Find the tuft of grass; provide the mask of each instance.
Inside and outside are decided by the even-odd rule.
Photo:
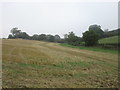
[[[73,66],[77,66],[84,67],[88,67],[92,65],[92,64],[86,62],[81,61],[77,62],[69,62],[67,63]]]
[[[81,49],[93,51],[100,52],[108,53],[117,54],[119,53],[118,50],[114,49],[108,49],[97,47],[93,47],[79,46],[75,46],[64,43],[63,43],[59,44],[59,45],[72,48],[76,48]]]
[[[76,73],[78,74],[74,74],[73,77],[76,78],[85,77],[89,76],[89,74],[81,73]]]
[[[61,64],[54,65],[54,67],[61,68],[65,68],[64,64],[63,63],[59,63]]]
[[[20,63],[19,65],[23,67],[30,67],[39,68],[40,69],[44,67],[43,65],[39,65],[31,64]]]

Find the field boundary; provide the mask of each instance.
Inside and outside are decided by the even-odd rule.
[[[93,51],[97,52],[101,52],[115,54],[120,54],[118,49],[110,49],[99,47],[91,47],[79,46],[75,46],[64,43],[61,43],[58,45],[71,48],[76,48],[80,49]]]

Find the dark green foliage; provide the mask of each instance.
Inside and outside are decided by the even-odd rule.
[[[53,42],[63,43],[67,43],[71,45],[78,46],[84,46],[84,45],[88,46],[92,46],[96,44],[97,44],[98,40],[98,39],[106,37],[115,36],[120,34],[120,32],[119,34],[120,29],[115,30],[111,31],[103,32],[103,29],[102,31],[101,26],[97,25],[93,25],[89,26],[89,31],[85,31],[87,32],[83,33],[83,37],[82,38],[75,35],[75,33],[71,32],[67,33],[69,34],[64,34],[64,39],[61,39],[59,35],[55,35],[55,36],[48,34],[50,35],[43,34],[37,35],[39,34],[34,34],[33,36],[29,36],[26,32],[22,32],[21,30],[18,30],[18,28],[12,28],[11,33],[13,33],[8,36],[9,39],[18,38],[26,39],[35,40],[39,40]]]
[[[17,38],[20,33],[21,33],[21,30],[18,30],[18,28],[12,28],[11,32],[13,36],[13,37]]]
[[[65,43],[69,42],[67,41],[68,35],[69,34],[64,34],[64,39],[62,41]]]
[[[54,42],[54,36],[52,35],[47,35],[47,41]]]
[[[24,39],[29,39],[29,35],[25,32],[22,32],[21,34],[21,38]]]
[[[29,35],[25,32],[20,32],[19,34],[14,37],[16,38],[20,38],[25,39],[29,39]]]
[[[65,42],[69,43],[67,44],[76,45],[74,46],[80,45],[81,39],[80,37],[74,36],[76,35],[72,32],[69,32],[68,36],[66,33],[67,37],[65,38]]]
[[[13,39],[14,37],[10,34],[9,33],[8,39]]]
[[[35,34],[32,36],[32,40],[39,40],[39,35]]]
[[[39,34],[39,40],[41,40],[45,41],[46,39],[46,35],[45,34],[41,34],[40,36]]]
[[[83,38],[85,42],[85,45],[88,46],[92,46],[97,44],[99,38],[97,33],[92,30],[88,31],[87,31],[83,33]]]
[[[91,30],[95,32],[99,35],[99,38],[102,38],[103,36],[104,31],[102,30],[100,25],[92,25],[90,26],[89,27],[89,31],[91,31]]]
[[[73,32],[69,32],[67,40],[69,43],[74,42],[75,42],[77,37],[75,35]]]
[[[59,35],[55,35],[54,38],[55,43],[56,42],[60,42],[61,40],[60,36]]]
[[[50,35],[42,34],[39,35],[37,34],[32,35],[34,36],[30,36],[25,32],[20,31],[22,30],[18,30],[18,28],[11,28],[13,29],[9,32],[13,33],[9,35],[8,38],[8,39],[19,38],[33,40],[39,40],[53,42],[59,42],[60,43],[64,41],[62,40],[61,39],[59,35],[55,35],[55,36],[48,34]]]
[[[120,29],[115,29],[117,30],[113,30],[108,32],[104,32],[103,37],[103,38],[115,36],[120,36]]]
[[[10,38],[16,38],[29,39],[30,38],[28,34],[25,32],[20,32],[22,31],[17,29],[19,28],[12,28],[11,32],[12,34],[11,36],[11,34],[7,37]]]

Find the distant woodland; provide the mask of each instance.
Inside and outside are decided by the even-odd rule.
[[[94,46],[99,44],[98,41],[99,40],[101,39],[110,37],[114,36],[118,36],[120,35],[119,31],[120,33],[120,29],[112,30],[113,31],[108,31],[108,29],[104,30],[104,31],[102,30],[100,25],[95,25],[97,24],[89,26],[88,30],[84,32],[82,37],[76,36],[74,32],[72,31],[67,34],[64,34],[64,38],[61,38],[58,34],[54,35],[48,34],[50,35],[42,34],[35,34],[32,36],[28,35],[27,32],[22,32],[22,30],[18,30],[18,28],[14,27],[16,28],[13,28],[10,30],[11,34],[9,34],[8,39],[14,39],[19,38],[23,39],[36,40],[43,41],[54,42],[61,43],[65,43],[76,46],[82,45],[89,46]]]

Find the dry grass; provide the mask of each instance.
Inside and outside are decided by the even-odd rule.
[[[3,87],[27,87],[38,88],[36,87],[43,88],[83,88],[90,87],[88,88],[94,87],[92,88],[101,87],[107,87],[111,88],[118,87],[117,85],[118,79],[117,81],[118,75],[118,55],[105,53],[98,52],[78,49],[59,46],[57,43],[51,43],[38,41],[26,40],[18,40],[20,39],[14,40],[9,40],[11,39],[7,40],[3,40],[2,58],[3,62],[2,67],[3,65]]]

